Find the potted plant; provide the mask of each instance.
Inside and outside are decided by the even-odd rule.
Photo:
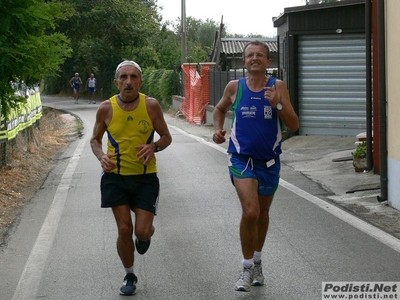
[[[366,170],[367,168],[367,158],[366,160],[367,152],[367,146],[365,142],[361,142],[363,143],[358,144],[354,152],[352,152],[353,160],[353,165],[355,169],[356,172],[362,172]]]

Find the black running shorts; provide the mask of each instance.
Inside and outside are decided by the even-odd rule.
[[[158,202],[159,190],[160,189],[159,180],[156,173],[137,175],[120,175],[113,173],[109,173],[103,172],[101,179],[101,207],[112,207],[129,204],[132,209],[138,208],[152,212],[156,215]]]

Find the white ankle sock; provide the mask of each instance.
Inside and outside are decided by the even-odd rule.
[[[248,267],[250,267],[254,265],[253,259],[243,259],[242,264],[243,262],[243,266]]]
[[[126,273],[133,273],[133,266],[129,268],[125,268]]]
[[[261,261],[261,252],[255,251],[254,254],[253,259],[254,263],[260,263]]]

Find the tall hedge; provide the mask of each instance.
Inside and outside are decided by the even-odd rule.
[[[172,96],[174,92],[174,77],[175,75],[173,70],[158,69],[160,70],[146,69],[143,73],[143,77],[144,83],[140,91],[151,97],[156,98],[164,109],[168,109],[172,104]]]

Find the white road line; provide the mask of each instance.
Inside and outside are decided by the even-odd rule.
[[[309,201],[338,218],[347,223],[376,239],[400,253],[400,240],[395,237],[376,227],[343,210],[321,199],[306,192],[284,180],[280,179],[280,185],[285,188],[289,190],[295,194]]]
[[[338,218],[372,237],[376,239],[400,253],[400,240],[384,231],[364,221],[340,208],[329,203],[305,191],[282,179],[280,179],[280,185],[293,193],[314,204]],[[199,142],[207,145],[223,153],[226,153],[226,149],[211,142],[206,141],[203,139],[192,134],[190,134],[174,126],[168,126],[179,132],[194,139]]]
[[[13,296],[12,300],[28,300],[35,299],[46,263],[48,255],[52,246],[58,227],[70,187],[75,170],[81,154],[88,139],[88,135],[86,138],[82,139],[75,150],[73,155],[70,160],[58,186],[50,208],[33,247],[31,251]]]

